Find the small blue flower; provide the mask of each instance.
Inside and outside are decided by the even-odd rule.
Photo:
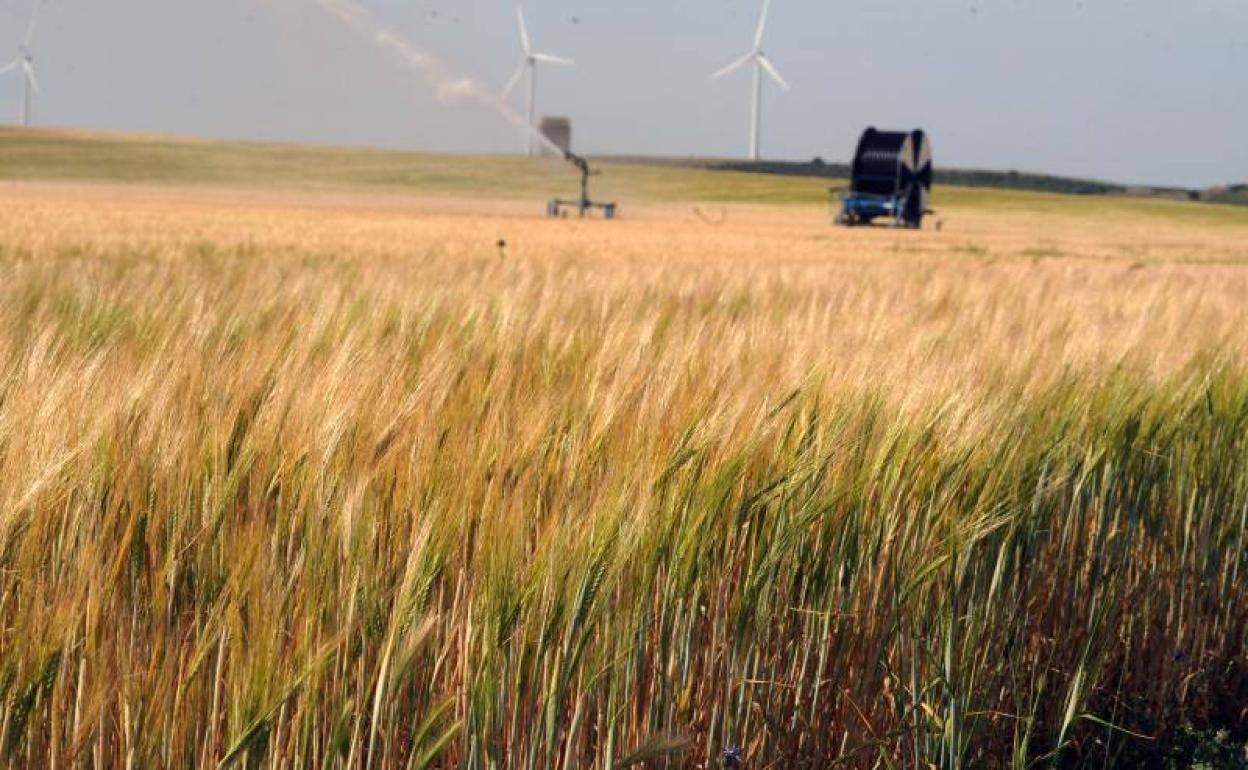
[[[742,752],[740,748],[736,747],[730,747],[721,754],[721,762],[725,768],[740,768],[742,764]]]

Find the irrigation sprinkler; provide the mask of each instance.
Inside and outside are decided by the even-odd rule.
[[[585,218],[595,210],[601,210],[604,219],[611,220],[615,218],[617,211],[617,204],[613,202],[608,203],[594,202],[589,195],[589,178],[601,172],[591,170],[588,160],[570,151],[564,150],[564,158],[578,169],[581,175],[579,200],[551,199],[547,205],[547,217],[558,217],[565,216],[566,212],[575,211],[580,218]]]

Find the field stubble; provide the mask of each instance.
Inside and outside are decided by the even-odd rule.
[[[548,222],[522,215],[519,203],[469,204],[394,197],[10,184],[0,189],[0,745],[10,766],[611,767],[660,756],[689,739],[683,762],[696,767],[736,743],[756,767],[1022,767],[1049,760],[1094,766],[1150,750],[1181,724],[1243,725],[1248,704],[1245,639],[1248,515],[1245,226],[1121,216],[1101,225],[1064,211],[951,206],[943,233],[834,232],[820,209],[728,207],[718,227],[677,204],[643,207],[619,223]]]

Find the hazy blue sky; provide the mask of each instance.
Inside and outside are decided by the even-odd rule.
[[[862,127],[925,127],[933,136],[938,162],[962,166],[1032,170],[1132,181],[1199,185],[1248,179],[1248,0],[776,0],[765,49],[795,89],[766,91],[763,146],[766,157],[846,159]],[[40,124],[255,139],[283,139],[467,152],[511,152],[521,141],[503,119],[478,104],[441,104],[428,84],[399,68],[308,0],[48,0],[34,47],[43,93],[35,112]],[[749,78],[746,72],[712,83],[708,75],[747,50],[759,8],[759,0],[527,0],[526,10],[537,47],[577,59],[576,70],[546,69],[540,87],[540,111],[574,117],[577,148],[588,152],[718,156],[743,156],[747,146]],[[439,56],[454,72],[500,89],[517,63],[519,49],[511,0],[362,0],[411,45]],[[0,53],[13,54],[33,0],[0,0]],[[20,82],[10,74],[0,81],[0,120],[16,119]]]

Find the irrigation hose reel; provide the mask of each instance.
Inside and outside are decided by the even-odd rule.
[[[837,224],[848,226],[870,225],[878,219],[885,219],[895,228],[920,229],[924,216],[933,213],[929,207],[934,175],[932,148],[926,133],[920,129],[909,132],[881,131],[873,127],[867,129],[860,139],[852,165],[850,190],[841,195],[841,207],[836,219]]]

